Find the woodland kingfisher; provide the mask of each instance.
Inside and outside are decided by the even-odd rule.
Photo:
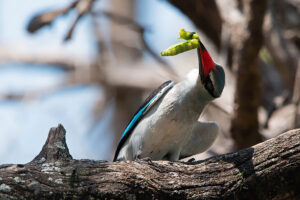
[[[122,135],[113,160],[132,160],[146,158],[153,160],[165,160],[176,161],[184,157],[203,152],[211,146],[218,134],[219,128],[216,122],[199,122],[198,119],[206,104],[220,96],[223,90],[225,83],[225,74],[223,68],[214,62],[197,34],[197,51],[199,68],[189,72],[184,80],[176,84],[171,80],[164,83],[151,93],[133,116],[131,120]],[[193,34],[182,38],[192,42],[195,37],[195,33],[187,32]],[[191,49],[189,43],[186,47],[178,47],[182,52]]]

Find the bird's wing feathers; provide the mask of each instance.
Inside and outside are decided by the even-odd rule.
[[[147,113],[155,104],[169,89],[173,87],[173,82],[174,81],[170,80],[164,83],[156,89],[148,96],[144,102],[133,116],[133,117],[127,126],[121,137],[121,139],[118,145],[116,152],[115,153],[114,160],[115,162],[117,158],[120,151],[124,144],[127,140],[138,123]]]

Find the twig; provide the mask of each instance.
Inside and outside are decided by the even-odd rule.
[[[95,1],[96,0],[80,0],[76,7],[77,12],[78,14],[76,18],[72,24],[65,38],[64,39],[65,42],[71,39],[73,34],[73,32],[76,26],[82,17],[91,11],[92,6]]]
[[[74,8],[78,4],[79,0],[76,0],[69,5],[64,8],[54,11],[50,11],[39,14],[38,14],[31,19],[27,27],[27,31],[31,33],[35,33],[38,30],[47,25],[49,25],[59,16],[63,15],[67,13]]]
[[[142,45],[144,50],[150,54],[156,61],[162,64],[161,68],[162,67],[172,75],[176,75],[176,73],[166,61],[161,58],[158,54],[153,51],[153,50],[149,45],[145,38],[145,34],[148,30],[148,28],[146,28],[141,25],[137,22],[136,21],[124,16],[119,15],[108,11],[102,10],[103,11],[92,12],[91,14],[95,16],[101,16],[103,15],[107,17],[113,21],[120,24],[130,26],[132,27],[132,30],[136,31],[139,35],[140,42]]]

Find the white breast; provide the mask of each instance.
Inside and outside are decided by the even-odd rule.
[[[185,80],[177,84],[163,97],[157,102],[139,123],[120,152],[118,158],[119,159],[133,160],[138,156],[142,158],[145,157],[149,157],[153,160],[159,160],[163,159],[174,160],[178,160],[181,150],[189,138],[193,125],[197,120],[207,102],[210,100],[202,85],[198,83],[198,71],[192,71]]]

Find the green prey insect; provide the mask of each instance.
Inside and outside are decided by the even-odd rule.
[[[172,56],[191,50],[200,47],[200,39],[198,33],[186,31],[184,29],[180,29],[178,39],[182,39],[187,40],[171,46],[165,50],[161,52],[161,55],[164,56]]]

